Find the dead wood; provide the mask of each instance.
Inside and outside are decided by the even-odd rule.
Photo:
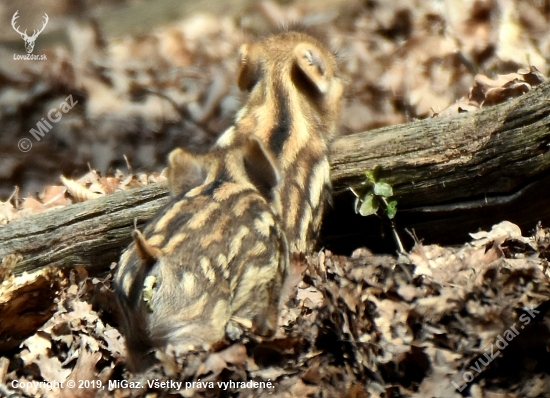
[[[370,131],[346,137],[335,142],[332,163],[332,180],[337,194],[333,213],[329,214],[324,226],[324,244],[344,252],[366,245],[377,250],[395,250],[391,239],[381,239],[381,231],[388,233],[388,227],[380,225],[376,217],[360,217],[354,214],[351,205],[352,195],[346,192],[350,186],[358,187],[364,179],[364,171],[381,166],[380,178],[392,184],[398,206],[396,224],[400,227],[416,230],[418,236],[428,242],[447,244],[461,243],[469,239],[468,232],[485,229],[503,220],[512,221],[528,232],[540,220],[547,226],[550,220],[550,207],[547,202],[550,195],[550,157],[548,153],[550,142],[550,83],[544,83],[525,95],[493,107],[488,107],[474,113],[464,113],[442,118],[434,118]]]
[[[550,143],[550,84],[546,83],[519,98],[473,113],[462,113],[448,117],[427,119],[416,122],[369,131],[340,139],[335,143],[332,164],[332,178],[336,192],[340,193],[364,180],[363,172],[379,165],[382,169],[381,178],[391,183],[399,203],[406,207],[426,207],[445,202],[458,202],[487,195],[509,195],[518,191],[530,181],[540,177],[550,166],[548,151]]]
[[[533,228],[537,220],[550,221],[550,206],[545,205],[550,194],[550,159],[548,152],[550,141],[550,83],[545,83],[521,97],[476,112],[423,120],[365,132],[341,138],[334,143],[332,161],[332,178],[337,198],[333,212],[325,226],[325,241],[338,245],[337,236],[344,236],[348,245],[365,243],[380,234],[379,230],[365,228],[365,220],[353,216],[352,196],[348,192],[349,187],[358,187],[364,180],[364,172],[381,166],[380,178],[392,184],[398,204],[397,224],[401,227],[413,227],[429,236],[442,237],[442,235],[474,230],[505,218]],[[167,189],[165,183],[116,193],[97,199],[28,217],[0,227],[0,259],[12,253],[22,257],[16,268],[16,274],[53,264],[68,267],[79,264],[96,271],[105,268],[120,255],[121,250],[129,243],[134,220],[140,225],[151,217],[167,200]],[[358,240],[348,238],[355,234]]]
[[[49,265],[58,265],[64,267],[74,266],[79,264],[91,270],[103,269],[118,258],[122,250],[131,240],[130,234],[136,220],[138,227],[147,220],[166,202],[168,189],[165,182],[132,190],[122,191],[96,199],[58,209],[54,209],[16,221],[0,228],[0,259],[11,253],[22,256],[15,269],[16,273],[33,270]]]

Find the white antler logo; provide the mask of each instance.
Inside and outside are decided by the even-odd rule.
[[[19,28],[15,24],[16,20],[19,16],[18,11],[13,15],[11,23],[14,30],[21,35],[25,42],[25,47],[28,54],[30,54],[33,52],[36,39],[41,32],[43,31],[49,20],[49,16],[45,13],[43,25],[39,31],[34,30],[33,35],[29,37],[26,33],[26,29],[24,32],[19,31]]]

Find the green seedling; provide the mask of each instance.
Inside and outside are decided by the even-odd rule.
[[[355,203],[355,212],[363,216],[369,216],[375,214],[381,217],[389,220],[396,243],[400,252],[404,253],[404,248],[400,240],[395,227],[394,218],[397,212],[397,201],[389,199],[393,196],[393,189],[389,183],[382,181],[378,179],[380,168],[378,165],[374,170],[365,172],[366,180],[362,183],[362,187],[357,191],[350,187],[351,192],[356,196]]]
[[[380,215],[379,211],[382,211],[384,216],[391,220],[395,217],[397,210],[397,200],[390,201],[389,199],[393,194],[393,190],[390,184],[386,182],[378,180],[378,176],[380,168],[378,165],[373,171],[365,171],[366,180],[362,184],[362,186],[359,192],[350,187],[350,189],[356,197],[355,204],[355,212],[360,214],[363,216],[367,216],[375,214]]]

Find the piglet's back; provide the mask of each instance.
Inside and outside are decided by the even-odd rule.
[[[278,174],[270,157],[258,141],[251,140],[241,148],[212,154],[213,158],[199,160],[182,150],[176,150],[170,156],[171,186],[182,180],[177,177],[192,170],[202,172],[202,163],[206,163],[209,170],[204,183],[186,193],[172,186],[175,195],[142,232],[134,231],[134,242],[122,256],[115,278],[115,287],[122,314],[123,331],[127,339],[130,367],[141,371],[153,362],[153,349],[171,346],[177,351],[184,351],[193,346],[207,348],[224,339],[228,324],[233,331],[245,326],[265,336],[273,333],[276,327],[278,298],[288,262],[288,252],[284,235],[281,231],[279,217],[280,205],[275,188],[278,182]]]

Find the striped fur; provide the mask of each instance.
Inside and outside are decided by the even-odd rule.
[[[330,196],[329,147],[335,133],[343,87],[336,74],[336,59],[319,41],[303,33],[288,32],[254,43],[242,46],[238,82],[240,88],[250,92],[246,104],[237,115],[235,125],[222,134],[209,154],[199,157],[178,149],[170,155],[169,182],[174,197],[148,224],[143,232],[133,231],[134,241],[122,255],[114,280],[115,293],[120,307],[122,328],[127,340],[130,367],[138,371],[146,369],[154,360],[153,350],[171,345],[179,352],[193,346],[208,348],[244,326],[268,336],[276,329],[278,297],[288,264],[289,250],[304,252],[312,248],[319,231],[324,208]]]
[[[122,328],[127,342],[129,365],[134,371],[142,371],[154,362],[153,350],[166,348],[169,344],[181,353],[193,346],[207,349],[212,345],[223,340],[226,333],[249,327],[263,335],[272,335],[277,325],[278,298],[286,270],[289,256],[285,237],[281,231],[279,218],[280,204],[275,187],[280,179],[273,161],[257,140],[251,139],[241,147],[215,153],[202,160],[178,148],[170,156],[170,186],[174,195],[168,204],[148,223],[143,232],[134,231],[134,241],[122,255],[114,279],[115,293],[120,307]],[[202,180],[205,167],[207,172],[203,183],[186,192],[181,185]],[[146,282],[154,287],[144,289]]]
[[[336,73],[336,58],[319,41],[303,33],[286,32],[255,43],[242,45],[241,60],[238,76],[239,87],[250,92],[247,102],[237,115],[235,125],[222,134],[215,145],[220,148],[228,148],[239,145],[250,136],[258,137],[276,156],[282,180],[278,188],[283,207],[283,225],[291,250],[304,252],[312,249],[319,232],[324,208],[330,196],[330,182],[328,157],[330,145],[336,130],[343,87]]]

